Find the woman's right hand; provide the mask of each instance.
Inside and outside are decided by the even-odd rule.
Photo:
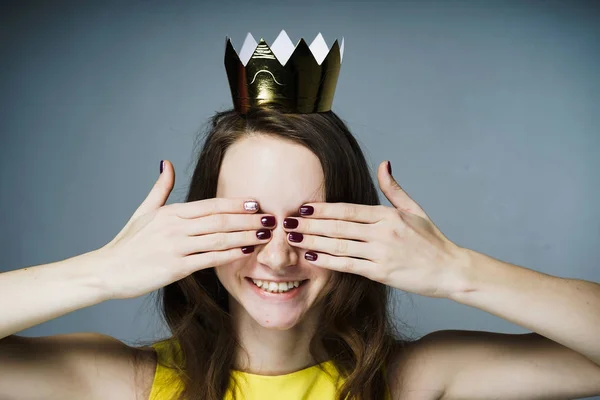
[[[273,228],[274,226],[263,225],[265,214],[255,214],[259,207],[257,202],[254,210],[245,210],[244,203],[253,199],[237,199],[215,198],[186,203],[176,203],[164,206],[174,184],[175,173],[171,163],[165,160],[164,170],[147,197],[116,237],[109,243],[98,250],[104,260],[95,272],[107,291],[107,297],[111,299],[131,298],[143,295],[181,279],[196,271],[232,262],[250,255],[241,251],[243,247],[253,250],[252,246],[267,243],[270,239],[271,233],[267,227]],[[265,233],[266,239],[258,239],[257,230]]]

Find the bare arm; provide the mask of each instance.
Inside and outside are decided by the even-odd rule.
[[[0,343],[1,339],[28,328],[64,315],[73,311],[103,302],[109,298],[100,280],[94,272],[103,261],[102,253],[98,251],[93,251],[63,261],[20,269],[0,274]]]

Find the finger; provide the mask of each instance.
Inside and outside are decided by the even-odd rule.
[[[185,255],[202,252],[226,250],[233,248],[239,248],[247,246],[258,245],[267,243],[273,235],[269,229],[261,229],[257,231],[249,231],[226,233],[216,233],[199,236],[191,236],[183,240],[181,249]]]
[[[327,219],[288,218],[287,218],[283,222],[284,230],[291,230],[305,234],[324,236],[334,238],[340,238],[365,241],[370,241],[373,237],[373,229],[371,224],[364,224],[335,219],[331,220]],[[298,226],[295,228],[289,228],[292,226]]]
[[[244,253],[238,248],[219,251],[214,251],[202,253],[191,254],[186,256],[181,259],[181,267],[183,270],[184,276],[187,276],[194,272],[211,267],[215,267],[233,262],[248,256],[253,252]]]
[[[239,214],[214,214],[201,218],[187,219],[183,220],[184,228],[184,233],[189,236],[205,235],[206,234],[220,232],[229,232],[257,230],[264,228],[274,228],[276,224],[275,216],[264,214],[253,214],[249,215]]]
[[[377,175],[380,188],[386,197],[394,207],[401,211],[408,212],[420,216],[429,221],[430,219],[422,208],[404,191],[400,185],[394,178],[389,171],[387,167],[387,162],[382,162],[379,166]]]
[[[372,261],[354,258],[337,256],[321,253],[317,253],[313,251],[307,251],[304,258],[314,265],[339,272],[357,274],[371,279],[375,276],[374,272],[378,266],[377,264]]]
[[[327,253],[331,255],[357,257],[372,260],[376,257],[371,250],[373,246],[369,243],[342,239],[310,235],[306,235],[296,232],[290,232],[287,236],[288,243],[296,247]]]
[[[310,218],[333,219],[337,219],[363,223],[374,223],[379,221],[385,217],[385,207],[381,206],[373,206],[349,203],[308,203],[301,206],[298,211],[301,217]]]
[[[252,199],[236,198],[212,198],[210,199],[201,200],[173,205],[175,209],[175,214],[182,218],[198,218],[213,214],[226,213],[239,213],[244,214],[257,212],[260,206],[259,206],[258,202]]]

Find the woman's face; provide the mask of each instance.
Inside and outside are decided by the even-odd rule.
[[[257,246],[250,256],[227,265],[215,267],[217,276],[230,295],[230,309],[234,314],[246,313],[263,327],[281,330],[290,329],[303,319],[313,304],[323,296],[322,289],[330,278],[332,271],[312,265],[303,258],[306,250],[290,246],[283,228],[283,220],[287,217],[298,217],[298,209],[304,203],[325,201],[323,183],[324,177],[321,165],[315,154],[303,146],[286,140],[265,135],[243,138],[229,147],[222,162],[217,187],[217,197],[253,198],[260,203],[259,213],[274,215],[278,223],[272,230],[272,238],[266,244]],[[265,292],[254,284],[252,279],[282,282],[306,280],[291,294]]]

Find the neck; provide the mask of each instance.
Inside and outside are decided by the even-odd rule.
[[[240,371],[260,375],[272,376],[288,374],[327,361],[323,347],[319,347],[319,356],[315,359],[310,353],[309,349],[310,341],[316,331],[319,311],[314,308],[307,313],[300,323],[287,330],[269,329],[258,324],[235,300],[230,298],[230,311],[234,320],[234,327],[242,348],[237,354],[234,369]]]

